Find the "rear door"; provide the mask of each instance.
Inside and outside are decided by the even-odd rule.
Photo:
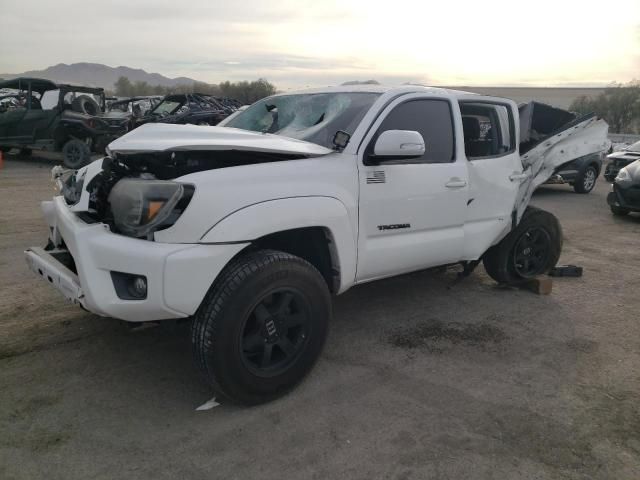
[[[521,182],[526,178],[517,147],[516,103],[501,99],[491,100],[478,100],[460,101],[460,106],[469,179],[469,196],[464,229],[465,241],[464,259],[471,260],[479,258],[502,234],[510,229],[512,224],[512,217]]]
[[[466,159],[455,157],[454,113],[458,106],[441,97],[434,98],[418,94],[402,96],[386,107],[365,138],[358,155],[360,194],[357,281],[361,282],[405,272],[458,261],[463,252],[463,227],[467,197],[467,172]],[[372,166],[367,159],[379,135],[386,130],[411,130],[420,132],[425,142],[426,153],[418,159],[392,160]]]

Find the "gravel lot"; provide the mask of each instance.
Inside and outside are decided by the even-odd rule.
[[[48,164],[6,159],[0,183],[0,479],[262,478],[533,479],[636,479],[640,474],[640,217],[613,218],[604,199],[609,187],[602,179],[590,195],[577,195],[567,186],[542,187],[533,203],[558,215],[564,228],[565,244],[561,262],[584,266],[584,278],[556,279],[550,296],[497,287],[480,268],[469,278],[450,289],[455,272],[421,272],[357,287],[336,299],[331,333],[324,353],[310,377],[289,396],[267,405],[248,409],[225,405],[206,411],[194,410],[213,396],[192,367],[187,324],[132,331],[118,321],[96,317],[66,303],[60,295],[28,271],[21,254],[25,247],[45,244],[47,233],[37,203],[52,196]]]

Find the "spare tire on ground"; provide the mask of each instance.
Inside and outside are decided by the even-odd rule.
[[[63,162],[66,168],[77,169],[89,163],[91,159],[91,152],[88,144],[83,141],[76,139],[71,139],[65,143],[62,150],[63,156]]]
[[[72,110],[81,113],[94,116],[100,114],[100,108],[98,104],[94,99],[87,95],[80,95],[73,100],[72,105]]]

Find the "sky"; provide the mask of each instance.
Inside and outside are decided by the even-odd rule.
[[[532,3],[516,0],[439,0],[399,0],[380,2],[369,0],[222,0],[114,0],[106,1],[85,0],[0,0],[0,72],[15,73],[62,63],[89,62],[128,66],[173,77],[185,76],[212,83],[265,78],[283,89],[331,85],[345,81],[375,79],[383,83],[419,83],[435,85],[500,86],[597,86],[640,78],[640,0],[538,0]]]

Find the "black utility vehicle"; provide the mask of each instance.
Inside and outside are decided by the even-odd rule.
[[[624,216],[631,212],[640,212],[640,160],[636,160],[620,170],[615,178],[612,186],[612,190],[607,197],[607,201],[613,214],[617,216]]]
[[[133,96],[135,97],[117,98],[107,98],[107,112],[116,112],[128,115],[130,119],[130,124],[131,128],[135,128],[137,120],[147,115],[150,111],[152,109],[162,101],[163,96]]]
[[[59,84],[43,79],[23,77],[0,82],[0,89],[6,92],[0,99],[0,149],[4,152],[16,147],[24,154],[30,154],[32,149],[62,151],[64,164],[69,168],[78,168],[90,161],[91,152],[103,153],[106,145],[116,138],[127,132],[129,125],[129,115],[117,112],[105,113],[105,98],[103,89]]]
[[[554,184],[563,184],[567,183],[572,186],[576,193],[588,193],[595,187],[596,181],[602,169],[602,158],[605,153],[599,152],[581,157],[562,165],[555,170],[553,176],[545,183]]]
[[[148,123],[162,123],[208,125],[216,125],[222,120],[237,110],[242,105],[234,99],[217,97],[194,93],[192,94],[174,94],[168,95],[146,115],[136,121],[136,126]]]

